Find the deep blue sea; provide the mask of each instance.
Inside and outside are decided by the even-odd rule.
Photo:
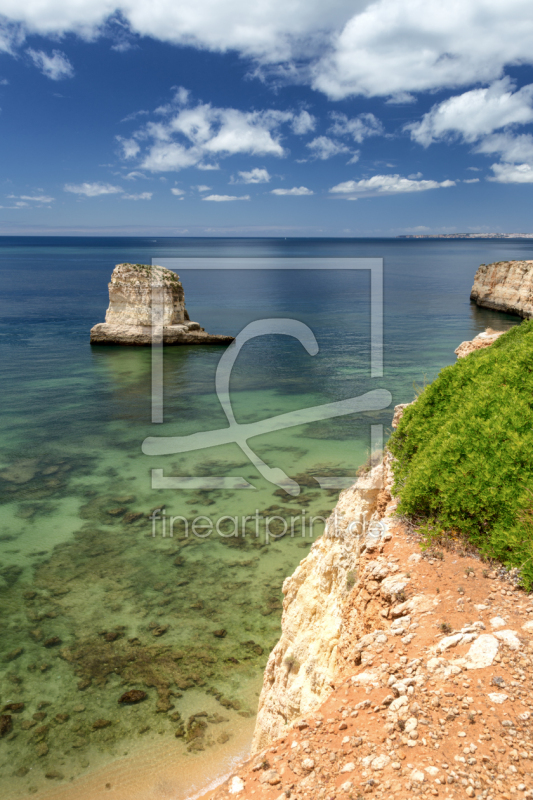
[[[314,477],[350,478],[371,453],[371,427],[389,433],[394,404],[411,401],[416,388],[432,381],[442,367],[455,362],[454,348],[489,326],[502,330],[520,322],[518,318],[477,308],[468,299],[478,264],[501,260],[533,258],[533,242],[525,240],[247,239],[1,237],[0,242],[0,605],[0,700],[3,706],[21,703],[0,746],[2,797],[93,798],[110,782],[117,798],[186,797],[247,750],[264,666],[280,631],[282,581],[305,555],[335,503],[338,489],[322,489]],[[164,423],[151,423],[151,349],[89,346],[89,328],[105,319],[110,274],[118,262],[157,263],[159,258],[191,258],[180,274],[190,317],[211,332],[237,335],[250,321],[286,317],[307,324],[317,339],[318,353],[311,357],[295,338],[271,334],[246,343],[231,374],[231,398],[237,422],[253,422],[381,389],[391,392],[391,406],[262,434],[249,442],[261,460],[299,482],[301,494],[292,497],[262,476],[235,443],[158,457],[144,455],[141,446],[147,436],[181,436],[228,426],[215,390],[215,372],[224,347],[174,347],[164,351]],[[310,259],[371,257],[384,258],[384,376],[370,376],[370,279],[368,271],[324,270],[193,270],[194,258],[232,259],[305,257]],[[151,469],[162,469],[165,476],[243,476],[255,489],[152,489]],[[165,515],[179,517],[172,538],[147,517],[153,509],[165,507]],[[146,692],[146,700],[131,706],[117,702],[131,688]],[[189,526],[201,516],[214,531],[192,536]],[[292,536],[284,530],[289,516],[296,520]]]

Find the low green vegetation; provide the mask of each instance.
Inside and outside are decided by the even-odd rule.
[[[389,441],[389,448],[396,459],[393,466],[395,482],[393,491],[400,497],[399,513],[415,518],[430,547],[445,537],[463,537],[479,548],[484,555],[519,569],[523,585],[529,590],[533,585],[533,320],[528,320],[510,330],[487,349],[477,351],[442,370],[436,380],[425,388],[415,403],[406,409],[398,427]]]

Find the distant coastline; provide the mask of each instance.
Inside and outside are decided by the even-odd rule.
[[[533,233],[451,233],[449,234],[419,234],[399,235],[395,238],[408,239],[423,239],[427,238],[454,239],[520,239],[533,239]]]

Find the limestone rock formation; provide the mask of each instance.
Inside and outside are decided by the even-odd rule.
[[[480,266],[476,273],[470,297],[479,306],[494,309],[527,318],[533,317],[533,260],[523,261],[503,261]]]
[[[91,329],[90,338],[92,344],[151,345],[154,321],[157,326],[162,326],[163,343],[175,345],[190,344],[230,344],[234,337],[208,334],[197,322],[191,322],[185,306],[184,290],[178,276],[172,271],[163,267],[124,263],[116,266],[113,271],[109,285],[109,306],[106,313],[106,322],[97,324]],[[152,310],[153,299],[156,304]]]
[[[384,490],[384,476],[388,483],[388,465],[381,463],[341,494],[336,507],[328,521],[325,533],[314,543],[308,556],[302,560],[293,574],[283,584],[284,602],[281,637],[271,654],[266,666],[252,749],[256,752],[285,731],[287,724],[318,706],[332,690],[332,685],[337,669],[337,652],[343,617],[344,604],[357,578],[360,552],[375,545],[371,525],[368,538],[358,542],[364,517],[367,523],[378,519],[377,508]]]
[[[476,336],[473,340],[462,342],[454,351],[458,358],[462,358],[477,350],[488,347],[494,343],[505,331],[498,331],[488,328]]]

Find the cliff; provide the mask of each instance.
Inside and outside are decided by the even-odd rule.
[[[328,520],[323,536],[314,543],[308,556],[302,560],[294,573],[283,584],[284,601],[281,638],[269,657],[265,671],[252,750],[257,751],[284,732],[288,723],[318,706],[332,690],[337,672],[338,648],[342,625],[344,605],[358,579],[361,553],[374,549],[382,534],[376,523],[390,496],[384,485],[391,481],[387,460],[359,479],[355,485],[342,492],[335,508]]]
[[[476,273],[470,299],[480,306],[517,315],[528,319],[533,316],[533,261],[527,260],[525,261],[504,261],[480,266]]]
[[[471,353],[488,347],[496,341],[505,331],[498,331],[488,328],[479,334],[472,340],[462,342],[454,351],[458,358],[463,358]]]
[[[206,795],[205,800],[307,798],[326,800],[372,795],[378,800],[409,800],[422,795],[489,800],[516,797],[533,798],[533,701],[533,602],[517,585],[516,576],[499,565],[485,563],[460,540],[448,543],[447,549],[420,549],[421,539],[406,521],[395,515],[396,501],[392,496],[389,453],[380,464],[341,494],[323,535],[285,583],[281,638],[271,654],[265,671],[251,759],[237,767],[227,780]],[[395,426],[408,404],[395,407]]]
[[[178,276],[172,271],[161,267],[136,264],[123,263],[116,266],[113,271],[109,285],[109,306],[106,313],[106,322],[97,324],[90,330],[90,344],[151,345],[153,317],[162,328],[164,344],[180,345],[189,344],[230,344],[234,337],[208,334],[197,322],[191,322],[185,306],[184,290]],[[152,309],[153,298],[157,303],[157,307]]]

